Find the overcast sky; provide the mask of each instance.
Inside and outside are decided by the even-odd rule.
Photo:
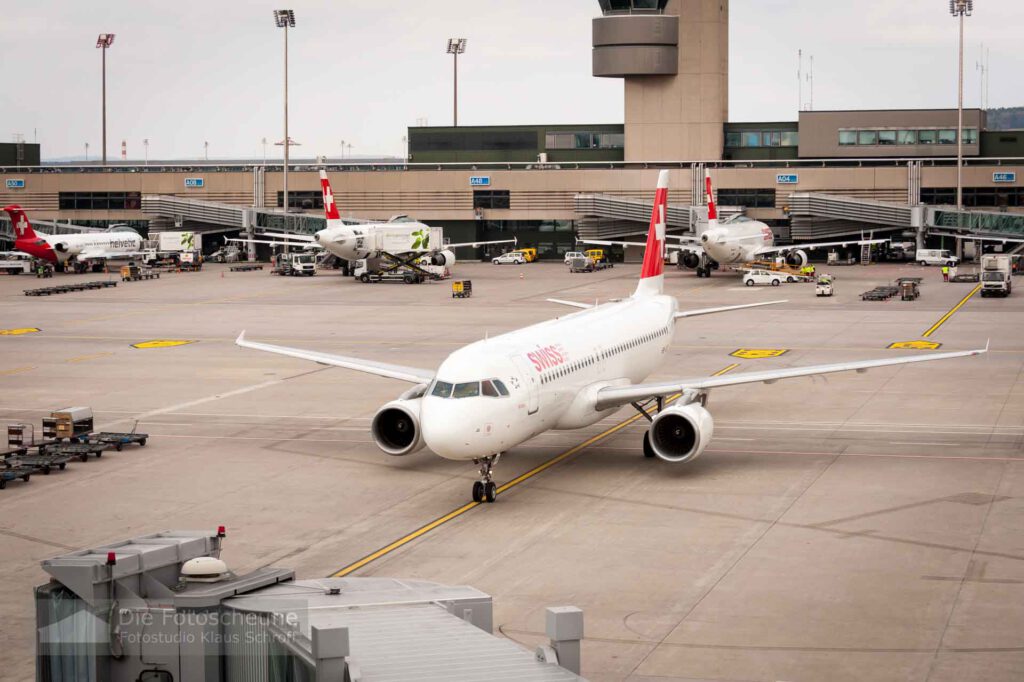
[[[99,32],[117,34],[108,56],[108,155],[118,157],[122,138],[127,140],[129,157],[142,158],[142,139],[150,138],[149,158],[202,158],[205,140],[212,158],[263,156],[262,138],[282,140],[282,30],[274,26],[271,10],[279,5],[247,0],[37,0],[5,4],[0,36],[4,83],[0,112],[0,138],[8,142],[16,132],[41,142],[44,158],[82,155],[87,141],[93,158],[100,149],[100,51],[93,46]],[[352,155],[401,154],[406,127],[426,118],[430,125],[451,125],[452,58],[444,52],[448,36],[468,37],[468,51],[460,60],[460,121],[463,125],[622,122],[622,81],[591,77],[591,18],[599,13],[597,0],[284,0],[297,12],[297,27],[290,32],[290,133],[301,145],[295,156],[340,155],[342,139],[352,144]],[[956,21],[948,15],[947,0],[730,0],[730,120],[795,120],[798,106],[797,49],[814,56],[814,108],[819,109],[953,107],[956,103]],[[977,0],[975,16],[967,20],[965,106],[979,104],[979,75],[975,68],[982,41],[991,51],[990,107],[1024,105],[1020,88],[1024,57],[1020,48],[1024,14],[1023,0]],[[270,147],[270,156],[280,156],[280,147]]]

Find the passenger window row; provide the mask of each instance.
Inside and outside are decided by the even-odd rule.
[[[628,341],[580,360],[552,370],[541,377],[541,384],[550,383],[556,379],[567,376],[575,372],[590,366],[601,360],[608,359],[628,350],[658,339],[669,333],[669,325],[636,337]]]

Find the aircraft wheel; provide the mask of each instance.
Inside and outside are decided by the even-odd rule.
[[[473,501],[478,503],[483,501],[485,493],[485,487],[484,483],[480,481],[476,481],[473,485],[472,492],[472,497]]]
[[[645,458],[654,458],[656,455],[652,448],[650,444],[649,433],[645,431],[643,439],[643,454]]]
[[[484,496],[487,503],[492,503],[496,500],[497,490],[497,485],[492,481],[490,481],[485,484],[484,489]]]

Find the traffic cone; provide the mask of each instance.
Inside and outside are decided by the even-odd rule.
[[[524,279],[524,273],[520,272],[519,277],[521,280]]]

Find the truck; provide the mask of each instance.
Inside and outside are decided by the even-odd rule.
[[[30,274],[33,270],[33,258],[28,254],[16,252],[0,252],[0,272],[13,275],[20,274]]]
[[[437,266],[430,264],[428,258],[421,258],[416,262],[415,267],[392,267],[393,263],[381,258],[367,258],[353,262],[352,275],[361,282],[365,283],[386,282],[403,282],[407,284],[418,284],[428,280],[440,280],[450,277],[450,270],[443,266]]]
[[[948,250],[944,249],[918,249],[915,254],[914,260],[921,266],[935,265],[952,267],[958,265],[959,259]]]
[[[1002,254],[987,254],[982,256],[981,263],[981,296],[986,297],[995,295],[1006,297],[1012,293],[1012,286],[1010,256]]]
[[[162,252],[186,251],[201,250],[202,246],[202,235],[191,231],[168,231],[158,233],[159,244],[158,249]]]
[[[315,259],[313,255],[309,253],[300,252],[296,253],[289,253],[275,254],[272,259],[272,268],[271,273],[283,276],[312,276],[316,274]]]

